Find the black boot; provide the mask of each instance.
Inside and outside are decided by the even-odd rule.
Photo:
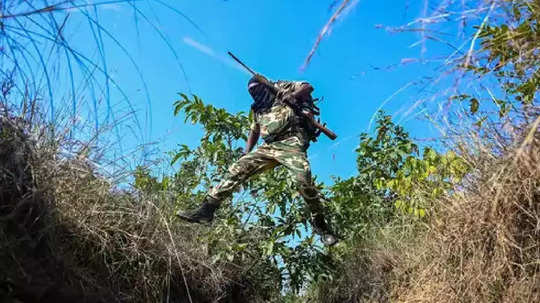
[[[184,212],[177,211],[176,216],[183,220],[194,223],[208,223],[212,221],[214,217],[214,213],[219,207],[219,202],[215,201],[212,199],[207,198],[198,209]]]
[[[312,226],[315,233],[320,235],[321,239],[321,242],[326,246],[332,246],[336,244],[337,244],[338,240],[337,238],[328,226],[325,220],[323,215],[317,213],[311,221]]]

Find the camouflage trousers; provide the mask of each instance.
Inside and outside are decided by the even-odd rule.
[[[324,221],[321,201],[323,197],[313,183],[310,167],[307,156],[302,144],[297,137],[292,137],[287,139],[270,143],[266,143],[242,157],[229,168],[228,175],[216,187],[212,188],[208,194],[212,198],[218,201],[222,201],[231,195],[235,189],[250,177],[254,175],[275,167],[281,165],[285,166],[289,171],[294,179],[299,192],[305,201],[315,221]],[[323,222],[314,224],[317,225],[327,225]]]

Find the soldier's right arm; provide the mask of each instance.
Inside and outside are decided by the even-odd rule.
[[[246,154],[250,152],[256,144],[259,138],[260,134],[260,125],[257,123],[255,123],[252,127],[249,134],[245,149],[244,154]]]
[[[254,110],[250,111],[250,117],[252,120],[252,122],[250,126],[250,130],[246,145],[246,147],[244,151],[244,155],[250,152],[256,144],[259,138],[260,134],[260,124],[259,124],[257,115],[252,111]]]

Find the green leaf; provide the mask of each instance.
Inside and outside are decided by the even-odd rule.
[[[477,120],[478,121],[474,123],[474,125],[480,128],[487,119],[487,117],[485,116],[482,117]]]
[[[471,114],[475,114],[478,111],[479,107],[479,102],[476,98],[472,98],[471,100],[470,98],[470,110]]]

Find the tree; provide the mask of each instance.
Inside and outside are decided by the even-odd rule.
[[[345,235],[354,243],[373,239],[379,229],[390,223],[397,216],[407,213],[420,218],[424,217],[431,206],[431,202],[440,195],[452,189],[454,185],[458,183],[469,170],[466,162],[450,150],[447,154],[442,154],[429,147],[425,147],[421,157],[417,145],[403,128],[392,121],[391,116],[379,112],[377,116],[375,136],[370,136],[366,133],[360,134],[360,146],[356,149],[358,174],[348,179],[343,180],[339,178],[330,188],[332,194],[330,206],[335,217],[335,225],[339,228],[340,234]]]
[[[242,262],[248,259],[257,261],[247,268],[254,279],[265,280],[268,273],[275,274],[277,269],[283,283],[281,287],[295,291],[300,290],[309,279],[317,277],[326,273],[331,262],[315,239],[313,235],[305,235],[304,231],[309,231],[307,224],[309,214],[286,169],[277,168],[250,179],[233,199],[224,203],[230,205],[221,210],[211,229],[206,234],[204,241],[207,243],[214,262]],[[242,155],[242,148],[238,146],[240,140],[245,140],[251,118],[242,112],[233,114],[206,104],[197,96],[190,97],[181,93],[181,99],[175,102],[174,115],[182,113],[186,122],[200,125],[204,133],[198,145],[192,149],[186,145],[180,145],[179,149],[171,153],[173,164],[179,165],[177,172],[170,177],[169,189],[175,193],[179,208],[192,208],[199,204],[210,187],[223,178],[227,172],[228,167]],[[253,272],[249,268],[264,265],[265,270]]]

